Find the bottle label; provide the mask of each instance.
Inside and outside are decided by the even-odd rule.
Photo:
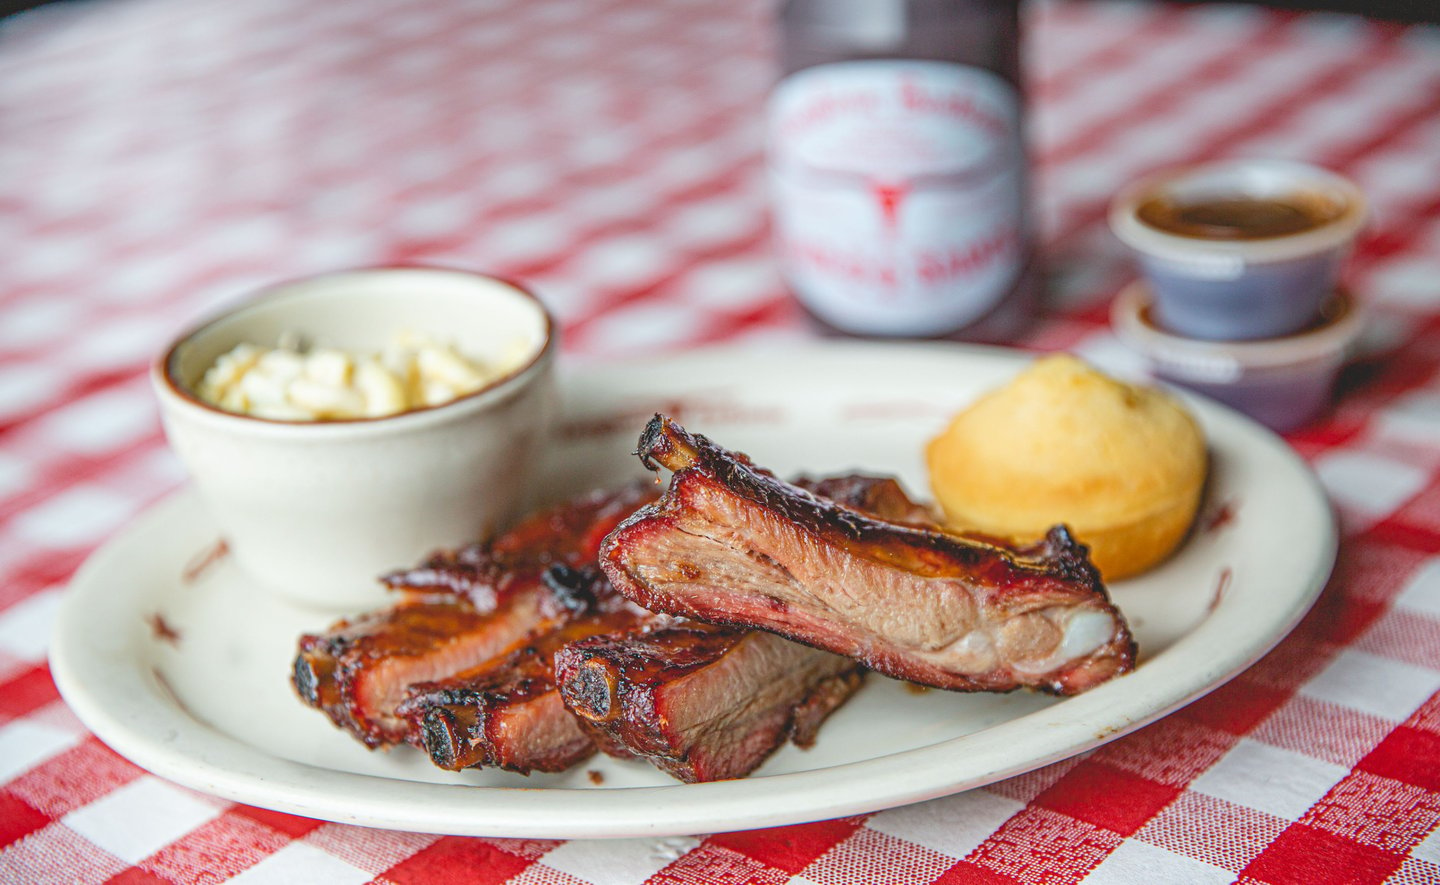
[[[821,319],[847,332],[914,337],[943,334],[972,323],[994,308],[1016,283],[1025,257],[1024,162],[1018,94],[1009,83],[985,69],[935,61],[865,60],[810,67],[783,80],[770,101],[768,153],[776,237],[782,267],[797,296]]]

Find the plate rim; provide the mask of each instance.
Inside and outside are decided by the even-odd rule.
[[[101,657],[86,654],[86,608],[98,579],[142,537],[186,506],[199,507],[189,485],[160,502],[90,555],[71,580],[61,600],[50,648],[51,672],[65,702],[98,738],[140,767],[182,785],[234,801],[341,823],[441,834],[536,838],[603,838],[686,835],[768,827],[870,812],[962,792],[1076,755],[1150,724],[1228,682],[1278,644],[1314,604],[1334,567],[1339,528],[1319,480],[1298,453],[1261,425],[1201,397],[1184,396],[1203,421],[1259,442],[1293,469],[1324,518],[1313,561],[1292,592],[1275,601],[1263,631],[1229,599],[1222,599],[1196,627],[1131,674],[1064,701],[970,734],[889,755],[820,768],[713,783],[595,789],[508,787],[428,783],[320,767],[285,759],[244,743],[191,716],[172,698],[147,710],[150,733],[137,726],[138,712],[111,709],[104,692],[91,689],[125,678],[163,702],[164,688],[141,667],[107,677]],[[1006,361],[1018,367],[1040,354],[969,345],[822,341],[786,349],[782,362],[887,358]],[[561,389],[608,374],[657,371],[667,365],[762,357],[758,349],[728,345],[655,358],[581,364],[561,373]],[[1187,670],[1164,662],[1173,651],[1236,635],[1247,639]],[[940,775],[963,751],[969,774],[961,779]],[[1017,735],[1035,750],[1021,759],[1012,752]],[[1125,696],[1139,693],[1165,699],[1147,706]],[[504,793],[499,812],[481,796]],[[1163,682],[1177,668],[1183,692]]]

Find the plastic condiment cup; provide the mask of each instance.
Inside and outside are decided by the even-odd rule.
[[[1288,335],[1312,325],[1337,284],[1338,273],[1365,218],[1366,206],[1362,192],[1346,178],[1314,165],[1278,160],[1235,160],[1158,173],[1127,186],[1112,201],[1108,220],[1118,238],[1133,250],[1154,294],[1154,321],[1165,330],[1188,337],[1221,340],[1265,339]],[[1155,199],[1191,206],[1209,199],[1302,199],[1322,214],[1314,226],[1294,233],[1248,239],[1219,239],[1174,233],[1146,222],[1140,208]]]
[[[470,542],[514,518],[529,502],[532,475],[549,433],[556,407],[553,374],[556,334],[551,317],[535,295],[512,282],[467,272],[428,268],[377,268],[330,274],[271,287],[251,301],[182,335],[153,365],[151,374],[166,432],[239,566],[258,582],[297,602],[349,612],[385,601],[377,576],[411,564],[434,548]],[[485,387],[446,403],[383,417],[325,421],[279,421],[226,412],[204,402],[193,393],[201,377],[219,356],[242,342],[275,347],[282,336],[293,335],[356,353],[377,353],[396,333],[408,330],[453,342],[461,352],[483,361],[523,344],[527,355],[515,370]]]
[[[1251,341],[1223,342],[1184,338],[1161,329],[1153,318],[1154,306],[1144,282],[1137,282],[1123,291],[1112,304],[1111,324],[1119,339],[1146,358],[1153,375],[1214,398],[1281,432],[1295,429],[1318,417],[1327,408],[1336,378],[1364,329],[1365,317],[1360,305],[1342,288],[1321,308],[1320,317],[1310,328],[1290,336]]]

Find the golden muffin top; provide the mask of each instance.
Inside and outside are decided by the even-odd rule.
[[[1040,358],[1006,385],[987,394],[955,416],[948,428],[928,445],[927,454],[935,494],[951,520],[1017,536],[1033,533],[1038,523],[1066,522],[1079,531],[1134,521],[1193,497],[1207,470],[1204,435],[1193,417],[1177,400],[1157,388],[1121,383],[1067,354]]]

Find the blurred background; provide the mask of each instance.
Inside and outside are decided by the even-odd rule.
[[[1427,0],[1345,0],[1238,0],[1277,8],[1351,13],[1394,20],[1415,22],[1440,20],[1440,12],[1434,3]],[[84,4],[95,0],[0,0],[0,14],[12,13],[52,3]]]

